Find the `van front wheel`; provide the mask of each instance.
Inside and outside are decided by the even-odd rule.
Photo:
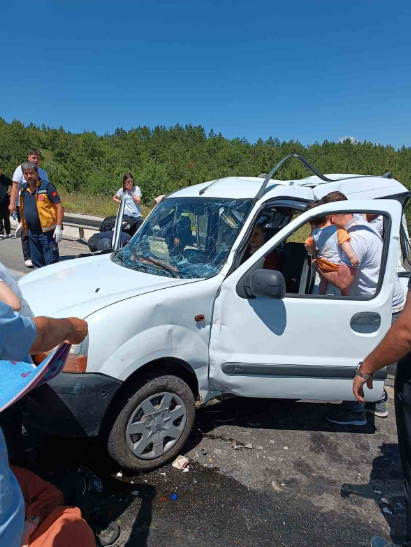
[[[123,467],[135,471],[147,471],[160,467],[172,459],[178,454],[185,443],[193,427],[195,416],[195,402],[193,394],[189,386],[180,378],[168,375],[155,378],[142,385],[137,391],[130,387],[124,398],[124,405],[113,425],[108,440],[108,449],[111,456]]]

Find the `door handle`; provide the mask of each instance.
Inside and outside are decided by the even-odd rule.
[[[381,322],[381,317],[379,313],[375,312],[361,312],[354,315],[351,319],[350,323],[351,329],[357,332],[367,333],[368,332],[374,332],[380,328]]]

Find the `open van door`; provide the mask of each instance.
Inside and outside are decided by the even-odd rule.
[[[114,251],[120,250],[121,245],[121,240],[122,224],[124,213],[125,202],[126,192],[123,192],[117,215],[116,221],[113,232],[112,247]]]
[[[277,234],[225,279],[215,301],[210,342],[210,360],[209,379],[216,389],[248,397],[335,400],[353,400],[352,382],[357,364],[365,358],[381,340],[391,325],[393,289],[396,281],[401,215],[401,206],[396,200],[354,200],[327,204],[303,213]],[[258,284],[258,278],[262,279],[270,270],[261,270],[264,256],[287,245],[288,237],[293,241],[296,231],[307,224],[313,216],[342,212],[382,214],[384,218],[385,238],[379,280],[375,294],[369,300],[363,297],[323,295],[314,294],[314,289],[300,288],[296,294],[278,293],[276,297],[262,297],[260,291],[250,292],[253,280]],[[382,371],[377,375],[372,392],[366,389],[366,400],[377,400],[381,394],[386,373]],[[277,282],[273,276],[272,286]]]

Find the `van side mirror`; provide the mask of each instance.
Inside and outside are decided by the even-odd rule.
[[[259,269],[251,273],[245,275],[244,284],[246,292],[249,298],[254,297],[281,299],[285,298],[286,288],[285,278],[281,272],[274,270],[269,270]]]

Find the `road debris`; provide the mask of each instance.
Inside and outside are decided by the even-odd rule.
[[[386,504],[390,504],[390,502],[385,498],[381,498],[381,502]]]
[[[286,446],[283,447],[284,450],[288,450],[288,447]]]
[[[178,495],[176,493],[172,493],[170,497],[173,501],[177,500],[178,499]]]
[[[175,468],[179,470],[183,470],[187,467],[189,463],[189,459],[186,457],[182,455],[180,455],[173,461],[172,466]]]
[[[241,450],[243,449],[243,445],[235,443],[234,442],[232,446],[234,450]]]
[[[244,448],[249,449],[253,449],[253,447],[252,443],[246,443],[244,446]]]
[[[258,427],[262,425],[262,422],[247,422],[247,425],[251,427]]]
[[[391,511],[386,507],[385,506],[382,510],[384,513],[392,515],[393,514],[392,511]]]
[[[375,493],[379,495],[383,494],[382,493],[382,491],[376,490],[374,490],[374,494]]]
[[[139,491],[138,490],[134,490],[133,492],[132,490],[132,495],[137,496],[139,495]]]
[[[203,456],[207,455],[207,451],[203,448],[201,449],[201,453]]]
[[[124,472],[120,471],[116,474],[116,477],[121,478],[123,477],[123,473]]]
[[[185,473],[189,472],[189,467],[188,466],[183,469],[183,473]]]
[[[257,445],[255,448],[258,450],[263,450],[264,447],[260,445]]]

